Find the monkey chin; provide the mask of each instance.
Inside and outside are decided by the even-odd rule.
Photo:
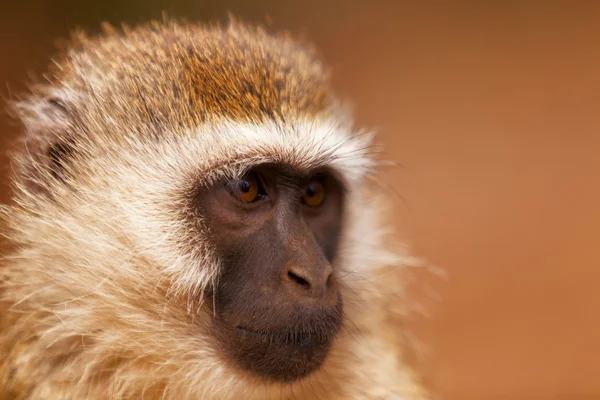
[[[336,305],[329,309],[321,310],[317,313],[299,309],[288,320],[286,324],[267,328],[262,323],[260,328],[252,326],[252,324],[234,325],[221,320],[215,319],[215,326],[221,347],[227,355],[227,359],[234,364],[236,369],[240,369],[260,379],[275,383],[292,383],[300,380],[319,370],[328,356],[330,349],[342,326],[343,304],[340,296]]]

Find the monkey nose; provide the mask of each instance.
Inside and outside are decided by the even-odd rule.
[[[327,264],[311,267],[305,267],[298,265],[293,265],[284,270],[282,278],[285,284],[293,290],[305,296],[317,299],[325,297],[328,293],[332,291],[333,283],[332,267],[328,262]]]

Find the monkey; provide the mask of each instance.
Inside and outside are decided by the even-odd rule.
[[[164,20],[118,29],[107,25],[99,35],[76,32],[63,54],[50,66],[45,81],[32,85],[30,94],[13,105],[24,131],[13,157],[12,202],[2,207],[3,234],[9,247],[0,266],[0,397],[22,399],[428,399],[430,395],[414,365],[398,271],[412,261],[400,247],[388,245],[389,227],[385,215],[385,199],[374,183],[380,164],[370,130],[356,129],[349,109],[333,91],[330,72],[313,45],[286,33],[271,33],[264,27],[232,19],[225,25]]]

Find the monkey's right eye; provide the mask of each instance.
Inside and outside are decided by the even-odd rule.
[[[247,204],[256,202],[265,196],[265,194],[258,177],[255,173],[248,173],[240,179],[236,179],[229,182],[227,186],[233,197],[243,203]]]

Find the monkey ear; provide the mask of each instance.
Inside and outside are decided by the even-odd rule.
[[[17,181],[30,191],[38,193],[49,189],[49,180],[54,179],[60,181],[64,180],[67,165],[74,152],[73,142],[71,134],[74,124],[73,102],[61,93],[50,93],[52,94],[36,97],[16,104],[14,108],[25,129],[25,133],[21,145],[20,154],[17,158],[17,164],[13,168],[17,175]]]

